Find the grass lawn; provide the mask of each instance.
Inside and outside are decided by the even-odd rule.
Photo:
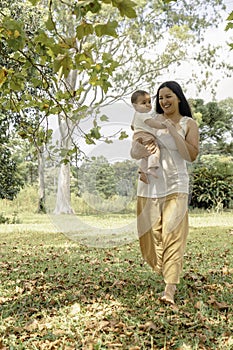
[[[136,236],[129,241],[104,247],[82,245],[80,240],[71,240],[54,226],[54,222],[47,215],[22,215],[19,224],[0,225],[0,279],[0,349],[11,350],[59,349],[66,350],[81,349],[85,350],[108,349],[138,350],[147,349],[224,349],[228,350],[233,349],[233,213],[211,213],[197,214],[193,213],[190,217],[190,231],[185,260],[183,278],[179,286],[174,307],[161,304],[159,297],[164,287],[162,279],[154,273],[147,265],[143,264]],[[82,221],[98,233],[101,228],[112,226],[117,228],[133,221],[133,217],[116,216],[112,217],[82,217]]]

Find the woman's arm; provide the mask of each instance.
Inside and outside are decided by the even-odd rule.
[[[167,127],[170,133],[173,137],[175,141],[179,153],[180,153],[181,157],[185,159],[187,161],[192,162],[196,159],[199,152],[199,132],[198,127],[196,123],[193,119],[189,119],[187,125],[187,133],[185,139],[178,133],[176,128],[174,124],[169,120],[167,119],[163,124]]]

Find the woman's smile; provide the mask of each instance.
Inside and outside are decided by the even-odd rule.
[[[177,114],[178,111],[179,113],[179,99],[173,91],[166,87],[162,88],[161,88],[159,92],[159,101],[160,105],[163,110],[165,114]]]

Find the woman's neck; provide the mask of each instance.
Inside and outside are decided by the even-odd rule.
[[[174,123],[178,123],[182,117],[178,111],[177,113],[173,113],[169,114],[164,113],[163,115],[165,119],[169,119],[173,121]]]

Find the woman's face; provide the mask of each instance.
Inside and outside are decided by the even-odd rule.
[[[159,97],[159,103],[162,109],[166,115],[177,114],[179,113],[179,103],[180,101],[176,94],[170,89],[167,87],[165,87],[160,89],[158,95],[159,93],[158,99]]]

